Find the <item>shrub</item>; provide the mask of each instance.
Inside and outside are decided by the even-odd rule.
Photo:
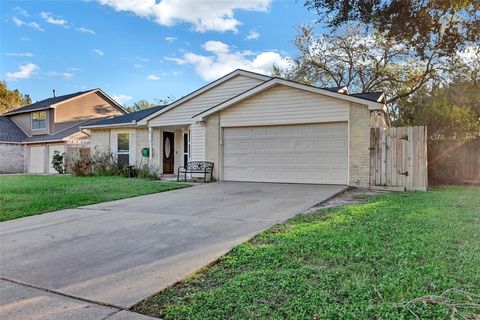
[[[84,156],[78,156],[71,159],[70,162],[69,166],[71,171],[71,174],[75,176],[86,176],[91,175],[92,171],[91,169],[92,163],[92,159],[91,157],[87,155],[82,155]]]
[[[150,179],[152,180],[157,178],[158,176],[157,171],[153,168],[147,164],[144,165],[137,168],[136,169],[137,178],[146,179]]]
[[[54,151],[54,154],[53,154],[51,163],[53,168],[59,173],[61,174],[65,173],[65,167],[64,163],[65,153],[61,153],[58,151]]]
[[[113,175],[123,176],[125,175],[124,170],[124,166],[120,165],[117,161],[115,155],[110,151],[100,150],[96,149],[92,159],[93,174],[99,176],[115,176]]]
[[[124,165],[118,163],[117,159],[114,153],[108,150],[100,150],[96,149],[94,154],[92,158],[92,162],[93,174],[97,176],[112,176],[135,177],[145,179],[157,179],[157,171],[147,164],[142,165],[142,164],[136,167],[128,167]]]

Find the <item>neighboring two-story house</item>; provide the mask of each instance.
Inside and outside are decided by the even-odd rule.
[[[51,160],[55,151],[66,152],[68,148],[77,148],[81,147],[88,148],[90,144],[90,136],[88,132],[80,128],[81,125],[87,125],[100,119],[127,114],[125,109],[99,88],[86,91],[53,97],[10,111],[0,116],[0,173],[56,173],[51,164]]]

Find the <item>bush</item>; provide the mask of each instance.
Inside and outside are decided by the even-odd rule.
[[[145,165],[135,168],[137,172],[136,173],[137,178],[146,179],[152,179],[150,180],[156,179],[158,175],[156,170],[149,166],[150,165],[145,164]]]
[[[95,150],[92,160],[93,174],[97,176],[125,176],[124,170],[124,166],[118,164],[115,155],[110,151]]]
[[[98,176],[112,176],[135,177],[145,179],[157,179],[157,171],[147,164],[142,165],[135,167],[130,168],[124,165],[118,163],[115,154],[108,150],[100,150],[96,149],[94,154],[92,160],[93,175]]]
[[[61,174],[65,173],[65,168],[64,161],[65,153],[61,153],[58,151],[54,151],[54,154],[53,154],[51,163],[53,168],[59,173]]]
[[[89,156],[85,155],[83,156],[79,156],[72,158],[69,165],[71,172],[71,174],[75,176],[86,176],[91,175],[92,171],[91,169],[92,163],[92,158]]]

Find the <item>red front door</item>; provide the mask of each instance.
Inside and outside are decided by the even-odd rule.
[[[166,174],[173,174],[174,172],[174,133],[172,132],[163,132],[163,173]]]

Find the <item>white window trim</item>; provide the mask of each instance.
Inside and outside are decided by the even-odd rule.
[[[129,165],[136,165],[136,140],[135,142],[136,137],[135,130],[115,129],[113,129],[109,132],[111,132],[111,146],[110,146],[112,153],[116,156],[118,161],[118,134],[122,133],[126,133],[129,134]]]
[[[183,155],[182,159],[183,161],[186,154],[187,158],[187,162],[190,161],[190,157],[191,151],[190,153],[191,147],[191,140],[190,130],[185,130],[187,131],[183,131],[183,139],[182,143],[184,144],[185,142],[185,138],[184,136],[187,135],[187,150],[185,153],[185,146],[181,146],[183,147]]]
[[[40,111],[35,111],[31,113],[31,127],[32,131],[42,131],[47,129],[48,125],[48,114],[46,110],[38,110]],[[34,113],[43,113],[41,112],[45,113],[45,127],[41,128],[34,128],[33,125],[33,121],[34,121],[33,117]]]
[[[128,155],[128,165],[131,165],[131,140],[132,136],[131,133],[125,132],[120,132],[116,134],[117,147],[116,145],[117,163],[118,161],[118,156],[121,155]],[[128,136],[128,151],[123,150],[119,150],[118,145],[119,134],[120,135],[122,134],[127,134]]]

